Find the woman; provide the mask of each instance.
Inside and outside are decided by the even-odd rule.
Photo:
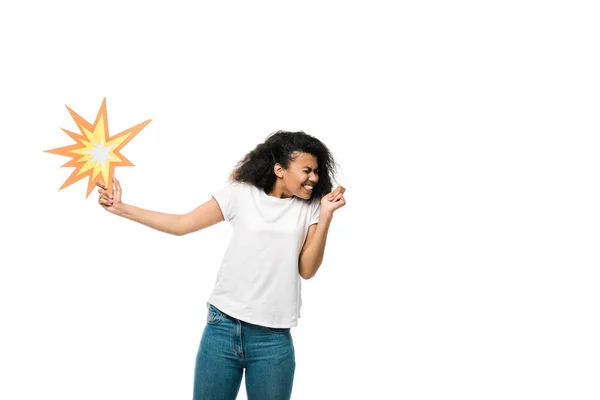
[[[310,279],[315,275],[323,259],[327,235],[334,211],[345,205],[344,187],[340,186],[332,191],[332,179],[336,164],[329,150],[321,141],[303,132],[278,131],[272,134],[241,160],[230,175],[230,183],[214,194],[210,200],[185,215],[166,214],[142,209],[123,203],[121,186],[115,178],[114,195],[108,194],[106,185],[99,181],[99,203],[108,211],[166,233],[183,236],[227,220],[232,225],[233,233],[219,270],[215,286],[207,303],[208,315],[196,359],[194,389],[194,400],[234,400],[238,393],[244,369],[246,373],[245,384],[249,400],[281,400],[290,399],[295,369],[295,354],[290,328],[297,326],[301,305],[301,278]]]

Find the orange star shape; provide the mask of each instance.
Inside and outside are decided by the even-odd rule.
[[[111,137],[109,135],[106,105],[106,98],[104,98],[93,125],[88,122],[67,106],[69,112],[77,125],[81,134],[76,133],[60,128],[74,140],[76,144],[44,151],[50,153],[70,157],[72,159],[60,167],[76,167],[72,173],[59,189],[59,191],[88,176],[88,182],[86,198],[90,195],[97,182],[101,180],[108,186],[110,194],[112,191],[114,171],[115,166],[134,166],[131,162],[120,153],[121,149],[147,125],[151,120],[145,121]]]

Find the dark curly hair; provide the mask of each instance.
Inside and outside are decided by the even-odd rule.
[[[313,190],[310,200],[319,199],[331,192],[333,188],[332,179],[335,180],[337,164],[328,148],[318,139],[301,131],[293,132],[280,130],[267,136],[266,140],[244,156],[236,165],[229,177],[230,181],[250,183],[261,189],[267,194],[272,191],[277,178],[273,168],[276,163],[281,164],[285,169],[289,168],[291,162],[297,158],[296,151],[311,154],[317,158],[319,173],[319,179]]]

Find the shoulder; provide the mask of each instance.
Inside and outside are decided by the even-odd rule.
[[[226,181],[222,186],[223,189],[234,190],[238,191],[239,190],[245,190],[243,189],[249,190],[253,185],[247,183],[235,181]]]
[[[253,184],[252,183],[242,182],[233,182],[232,184],[241,192],[249,193],[254,191],[261,190]]]
[[[235,197],[245,198],[258,196],[258,192],[263,190],[251,183],[234,181],[230,181],[227,186],[227,190]]]

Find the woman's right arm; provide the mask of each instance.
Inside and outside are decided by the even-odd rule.
[[[99,203],[108,211],[114,214],[131,220],[160,231],[178,236],[182,236],[214,225],[225,220],[220,207],[214,198],[213,198],[186,214],[168,214],[144,209],[123,203],[121,199],[122,190],[119,181],[115,178],[115,187],[112,195],[108,194],[106,185],[101,181],[97,183],[99,195]]]

